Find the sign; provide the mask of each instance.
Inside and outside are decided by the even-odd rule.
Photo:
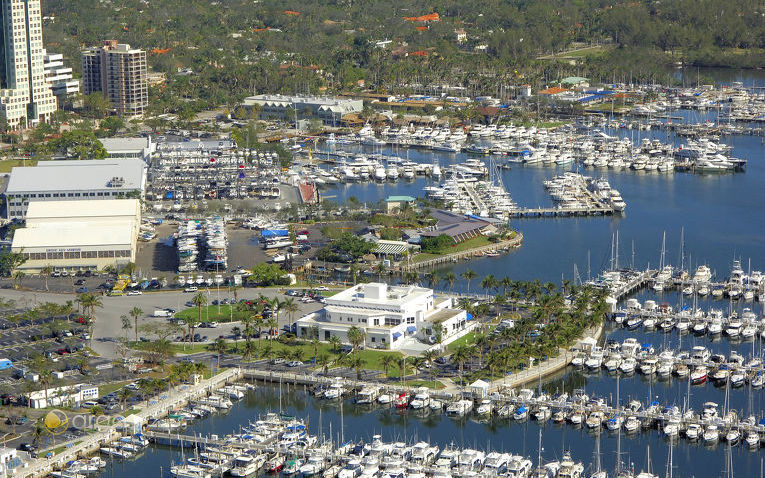
[[[81,252],[81,248],[49,248],[45,250],[49,253],[54,252]]]

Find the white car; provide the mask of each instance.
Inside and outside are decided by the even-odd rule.
[[[142,291],[138,290],[130,290],[132,291],[128,291],[127,294],[129,296],[133,296],[142,295]]]
[[[291,361],[286,364],[289,367],[297,367],[303,365],[303,362],[299,361]]]
[[[316,289],[314,290],[321,291],[327,291],[329,290],[328,287],[324,286],[319,286],[314,288]]]
[[[189,286],[184,289],[184,292],[196,292],[198,291],[198,287],[194,286]]]

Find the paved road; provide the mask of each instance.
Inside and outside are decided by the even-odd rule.
[[[175,291],[164,292],[150,293],[138,296],[128,296],[102,297],[103,308],[96,311],[96,321],[93,331],[92,349],[102,357],[117,358],[116,350],[117,338],[124,336],[121,317],[127,314],[136,305],[146,313],[139,323],[164,322],[168,319],[150,317],[155,309],[172,308],[178,311],[185,309],[184,303],[191,299],[191,294]],[[72,294],[9,290],[0,290],[0,296],[6,299],[14,299],[19,306],[31,307],[38,303],[47,302],[64,303],[68,300],[74,300],[76,296]],[[239,299],[256,297],[260,294],[270,298],[277,296],[284,300],[285,295],[277,289],[246,288],[238,290],[237,295]],[[219,335],[228,335],[239,322],[224,323],[214,329],[201,329],[200,333],[207,332],[212,341]],[[313,302],[307,304],[297,301],[299,308],[293,318],[321,309],[321,304]],[[214,288],[209,290],[209,302],[218,298],[229,298],[228,289],[220,289],[220,293]],[[290,322],[286,314],[279,314],[279,328]]]

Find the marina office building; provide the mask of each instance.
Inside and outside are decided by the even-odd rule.
[[[315,118],[321,120],[325,125],[337,126],[341,124],[341,120],[344,115],[361,112],[363,108],[363,100],[345,98],[306,96],[288,96],[276,94],[263,94],[246,98],[242,105],[245,109],[249,109],[256,105],[259,106],[259,119],[266,120],[281,120],[292,124],[297,121]]]
[[[138,159],[109,159],[105,160],[78,160],[42,161],[33,167],[13,167],[6,191],[7,219],[25,219],[30,202],[35,201],[55,201],[93,199],[116,199],[131,196],[143,196],[146,187],[147,175],[147,167],[145,161]]]
[[[396,350],[403,347],[416,346],[440,333],[442,346],[455,340],[471,329],[471,317],[464,310],[453,308],[452,298],[437,298],[432,289],[413,286],[393,286],[383,283],[368,283],[354,286],[326,299],[325,307],[321,310],[298,319],[296,324],[298,336],[308,338],[318,329],[318,340],[326,341],[335,336],[345,343],[349,343],[348,332],[354,326],[366,332],[366,347]]]
[[[29,206],[25,227],[15,230],[11,251],[22,254],[26,260],[18,269],[27,272],[37,272],[49,265],[56,270],[76,271],[81,270],[101,270],[108,266],[122,267],[129,262],[135,262],[141,213],[139,199],[95,200],[86,199],[75,201],[32,201]]]

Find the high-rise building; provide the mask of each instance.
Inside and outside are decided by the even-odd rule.
[[[0,111],[5,117],[9,129],[16,129],[34,126],[40,122],[49,121],[51,115],[57,108],[57,101],[45,79],[40,0],[0,0],[2,31],[0,38]]]
[[[45,79],[51,87],[53,93],[58,99],[60,105],[65,98],[75,95],[79,92],[79,88],[80,84],[79,80],[73,78],[71,67],[65,67],[62,54],[50,53],[43,49],[44,63],[44,71]]]
[[[110,102],[116,113],[122,116],[133,117],[143,115],[148,105],[147,71],[146,52],[139,49],[133,49],[127,44],[121,44],[114,40],[104,42],[102,47],[88,49],[82,52],[83,92],[86,95],[96,92],[102,92]]]

